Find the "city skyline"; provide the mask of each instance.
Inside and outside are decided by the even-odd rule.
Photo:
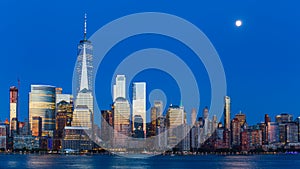
[[[222,17],[200,6],[176,1],[173,5],[179,5],[183,8],[179,11],[168,10],[169,3],[160,2],[161,8],[151,6],[145,8],[149,10],[156,10],[165,9],[165,12],[170,12],[186,18],[201,28],[212,41],[219,53],[227,75],[228,94],[234,101],[232,105],[232,114],[236,114],[241,110],[248,115],[249,122],[253,124],[267,113],[272,117],[283,112],[292,113],[295,117],[299,112],[297,107],[298,83],[295,79],[298,73],[297,58],[298,53],[296,48],[299,23],[292,22],[298,15],[293,15],[292,10],[288,10],[284,15],[276,13],[276,9],[281,9],[281,5],[276,3],[272,4],[268,14],[263,15],[263,10],[268,4],[261,2],[257,5],[253,2],[247,1],[242,5],[232,3],[232,7],[228,9],[221,9],[220,13],[228,13]],[[1,102],[6,103],[9,96],[8,91],[10,86],[17,86],[17,79],[20,78],[20,118],[24,120],[24,114],[28,113],[28,94],[31,84],[48,84],[63,87],[66,93],[71,93],[71,78],[76,57],[76,42],[82,38],[82,21],[82,16],[85,12],[89,13],[89,26],[88,37],[100,27],[111,20],[125,14],[141,12],[137,9],[133,10],[117,10],[112,1],[98,6],[104,10],[99,10],[90,0],[84,5],[77,3],[71,4],[79,10],[70,10],[71,16],[66,14],[59,8],[52,5],[43,7],[43,9],[57,9],[53,15],[46,10],[34,9],[30,6],[30,1],[20,6],[27,6],[33,10],[18,9],[25,15],[16,14],[6,9],[12,9],[13,4],[4,1],[3,7],[9,7],[2,10],[4,17],[4,23],[8,25],[1,28],[8,43],[3,43],[4,52],[14,51],[3,55],[14,55],[15,59],[16,69],[12,69],[5,64],[1,69],[5,83],[0,85],[1,97]],[[0,106],[1,113],[0,117],[2,121],[9,117],[9,106],[4,104]],[[66,66],[62,69],[53,69],[53,72],[45,69],[53,64],[59,67],[60,63]],[[40,12],[39,25],[30,19],[36,12]],[[244,24],[237,29],[234,24],[235,19],[242,19]],[[224,2],[215,3],[207,1],[206,6],[222,6]],[[34,48],[25,45],[27,41],[31,42],[40,41]],[[294,9],[294,5],[291,3],[282,5],[287,9]],[[13,27],[14,21],[18,21],[17,26],[23,30],[9,29]],[[201,109],[209,104],[209,99],[205,99]],[[198,8],[202,9],[199,14],[190,16],[194,10],[199,12]],[[53,29],[57,34],[43,34]],[[107,17],[106,12],[110,13],[115,10],[116,14]],[[288,65],[286,69],[277,70],[282,65]],[[57,63],[49,62],[52,57]],[[279,23],[285,23],[286,26],[280,26]],[[210,14],[207,18],[201,15]],[[19,50],[15,50],[11,47],[18,47]],[[42,37],[50,40],[45,42]],[[50,26],[48,29],[42,24]],[[276,39],[272,32],[276,32]],[[36,67],[29,67],[32,63]],[[38,62],[42,59],[47,62]],[[62,2],[62,6],[68,5]],[[230,40],[230,44],[224,43]],[[279,41],[285,41],[284,45]],[[54,46],[60,46],[59,50]],[[257,49],[261,53],[255,53]],[[9,62],[5,58],[4,63]],[[108,101],[104,105],[108,107]],[[252,10],[258,12],[253,14]],[[126,6],[126,2],[121,2]],[[58,41],[59,37],[63,40]],[[276,20],[268,18],[277,18]]]

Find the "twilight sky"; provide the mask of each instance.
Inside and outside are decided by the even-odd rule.
[[[104,25],[117,18],[130,14],[140,12],[163,12],[173,14],[190,21],[203,31],[217,50],[225,70],[227,82],[227,92],[232,100],[232,116],[241,110],[246,114],[248,123],[253,124],[262,121],[265,113],[269,113],[273,121],[275,115],[283,112],[290,113],[295,117],[299,117],[300,75],[300,14],[299,10],[300,2],[295,1],[283,2],[263,2],[259,0],[244,0],[218,1],[214,0],[203,2],[196,0],[191,1],[175,0],[155,0],[151,1],[141,0],[111,0],[106,2],[90,0],[63,1],[59,0],[46,1],[32,0],[23,1],[11,0],[0,0],[0,28],[1,40],[0,44],[1,58],[0,75],[1,79],[0,88],[0,120],[4,120],[9,117],[9,87],[17,84],[17,78],[21,79],[20,107],[21,121],[28,115],[28,93],[30,89],[30,84],[47,84],[62,87],[65,93],[71,93],[72,87],[72,75],[76,58],[78,41],[83,38],[83,20],[84,12],[88,13],[88,37]],[[101,89],[102,95],[106,91],[108,96],[99,104],[101,109],[108,109],[111,102],[110,89],[106,90],[105,86],[110,85],[114,66],[130,53],[148,47],[158,47],[175,52],[179,55],[189,55],[188,50],[183,47],[178,50],[178,43],[174,40],[159,36],[142,35],[126,39],[112,49],[104,63],[105,72],[100,71],[97,76],[96,83]],[[139,81],[143,80],[149,82],[150,87],[169,90],[174,81],[168,75],[156,70],[149,70],[136,75],[135,80]],[[199,69],[201,73],[197,79],[201,92],[201,109],[210,104],[210,90],[208,78],[203,65],[193,65],[193,61],[186,59],[191,66]],[[241,27],[237,28],[234,23],[238,18],[244,22]],[[158,76],[164,77],[169,83],[156,82]],[[180,104],[175,94],[167,91],[174,99],[175,104]]]

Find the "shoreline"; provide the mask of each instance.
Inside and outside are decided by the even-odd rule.
[[[299,155],[300,153],[298,152],[293,151],[289,151],[287,152],[242,152],[211,152],[191,153],[165,153],[157,154],[153,153],[143,154],[145,155],[149,155],[149,157],[154,156],[214,156],[212,155],[219,156],[245,156],[250,155],[248,156],[255,155]],[[36,152],[24,151],[21,151],[17,152],[0,152],[0,155],[67,155],[86,156],[92,156],[96,155],[111,156],[122,156],[126,157],[126,155],[134,155],[134,154],[138,155],[142,155],[142,153],[128,153],[128,152],[121,155],[119,155],[116,153],[109,152],[101,153],[88,152],[70,153],[50,152]]]

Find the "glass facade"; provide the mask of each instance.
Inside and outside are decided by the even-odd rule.
[[[184,113],[184,109],[183,107],[175,106],[171,105],[168,110],[166,118],[167,118],[168,138],[168,146],[171,147],[175,147],[183,138],[183,131],[184,117],[185,119]]]
[[[87,72],[87,82],[83,82],[86,83],[87,83],[88,89],[88,90],[93,91],[93,46],[91,42],[87,40],[81,40],[78,46],[77,62],[76,67],[77,75],[76,73],[77,85],[77,93],[79,92],[82,87],[81,85],[82,83],[82,77],[83,71],[85,71]],[[84,81],[86,80],[85,78]],[[85,69],[86,67],[86,70]]]
[[[134,117],[138,115],[139,116],[141,116],[143,123],[143,125],[142,123],[144,133],[146,133],[146,83],[144,82],[136,82],[138,83],[133,83],[133,98],[132,105],[133,103],[132,124],[136,125],[134,124],[138,124],[133,120],[135,119]],[[139,125],[135,126],[133,126],[133,131],[137,129]]]
[[[32,132],[32,118],[35,117],[41,117],[42,119],[42,136],[53,136],[53,133],[55,129],[55,88],[54,86],[42,85],[31,85],[31,91],[29,95],[29,119],[30,129]]]
[[[119,97],[126,98],[126,79],[125,75],[117,75],[116,80],[116,84],[114,86],[114,101]]]
[[[72,126],[81,127],[85,127],[91,129],[92,129],[93,123],[93,118],[91,110],[85,105],[78,105],[75,109],[73,113],[73,117]]]
[[[123,148],[127,146],[127,141],[130,131],[130,106],[127,100],[124,98],[119,97],[119,98],[116,99],[113,106],[114,122],[114,147],[117,148]]]
[[[62,149],[66,151],[66,149],[70,149],[78,151],[83,150],[90,150],[92,147],[92,143],[87,132],[88,130],[88,128],[82,127],[65,127],[63,136]]]

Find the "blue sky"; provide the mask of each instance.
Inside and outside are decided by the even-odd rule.
[[[83,14],[88,12],[88,36],[90,36],[101,27],[113,20],[132,13],[153,11],[173,14],[183,18],[198,26],[208,37],[218,52],[225,70],[227,81],[227,92],[232,100],[232,114],[238,113],[241,109],[247,116],[247,121],[251,124],[262,121],[265,113],[270,114],[273,121],[275,115],[284,112],[290,113],[297,117],[300,110],[299,106],[300,84],[299,76],[300,72],[300,53],[299,49],[300,43],[300,14],[299,10],[300,2],[295,1],[283,2],[272,1],[264,2],[257,0],[208,1],[158,0],[149,1],[143,0],[111,0],[106,2],[90,0],[61,1],[57,0],[47,1],[29,0],[25,1],[9,0],[1,0],[0,5],[0,14],[1,20],[0,25],[1,43],[0,41],[1,60],[0,73],[1,77],[0,90],[0,118],[3,122],[9,115],[9,86],[17,84],[17,78],[21,79],[20,108],[21,120],[28,114],[28,93],[30,89],[30,84],[49,84],[62,87],[65,93],[71,93],[73,67],[76,61],[77,45],[83,36]],[[146,37],[134,37],[125,41],[131,48],[127,50],[133,50],[144,47],[156,45],[171,50],[176,50],[175,42],[156,44],[155,37],[150,37],[151,41],[144,43],[141,39]],[[206,75],[198,77],[204,91],[202,95],[206,95],[201,104],[202,109],[209,103],[209,89]],[[120,44],[111,51],[110,57],[124,55],[124,50],[119,50],[125,45]],[[100,105],[102,109],[108,109],[110,102],[110,96]],[[235,27],[234,23],[237,18],[243,20],[243,26],[239,28]],[[107,60],[107,64],[112,64],[114,60]],[[104,74],[107,78],[111,78],[110,74]],[[151,81],[155,76],[148,75]],[[143,73],[150,75],[152,71]],[[163,84],[160,88],[167,88]],[[144,75],[140,74],[137,79]]]

